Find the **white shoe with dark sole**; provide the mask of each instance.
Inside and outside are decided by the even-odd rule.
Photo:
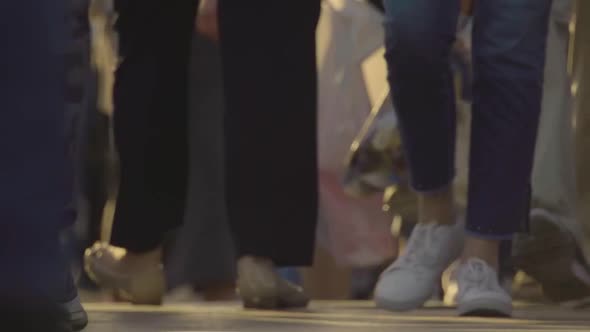
[[[410,237],[406,249],[390,267],[383,272],[377,284],[375,292],[375,301],[378,307],[394,311],[406,311],[420,308],[424,303],[430,299],[440,283],[442,273],[460,254],[463,244],[463,235],[462,222],[454,225],[439,225],[432,223],[430,224],[417,224]]]
[[[498,278],[498,273],[483,260],[475,258],[471,258],[464,262],[457,268],[456,275],[456,280],[458,291],[456,299],[458,315],[463,316],[490,317],[511,317],[513,308],[511,296],[506,291],[499,283]]]

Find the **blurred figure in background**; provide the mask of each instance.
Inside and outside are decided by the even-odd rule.
[[[455,173],[455,133],[456,123],[454,95],[448,60],[457,25],[460,4],[455,1],[432,2],[387,0],[385,6],[387,15],[386,40],[389,77],[401,130],[405,153],[408,160],[412,187],[418,192],[418,222],[409,240],[406,250],[382,276],[376,290],[376,302],[386,309],[407,310],[419,307],[431,296],[442,273],[452,261],[461,255],[461,263],[456,271],[459,290],[457,297],[459,315],[512,315],[512,302],[510,296],[499,284],[497,275],[500,240],[511,239],[514,233],[526,229],[530,196],[530,179],[541,99],[545,49],[550,0],[496,0],[478,1],[475,7],[473,48],[474,62],[474,96],[470,155],[469,198],[467,213],[465,246],[462,251],[464,229],[455,207],[452,184]]]
[[[224,192],[223,114],[224,108],[221,60],[214,28],[209,29],[210,13],[202,7],[198,14],[197,23],[205,21],[208,25],[199,24],[191,45],[191,63],[189,69],[189,149],[190,167],[185,222],[174,235],[165,258],[165,265],[167,285],[173,292],[166,300],[185,299],[187,294],[200,295],[205,300],[226,300],[235,298],[235,249],[228,223]]]
[[[588,170],[590,166],[590,156],[588,152],[590,147],[590,2],[582,0],[575,0],[575,14],[571,28],[573,33],[570,40],[571,52],[569,68],[572,79],[571,91],[573,96],[574,112],[573,120],[575,133],[575,148],[577,187],[577,203],[578,217],[586,234],[590,237],[590,174]],[[584,244],[586,254],[590,252],[590,242]]]
[[[68,95],[67,119],[70,148],[75,166],[75,205],[77,209],[77,218],[75,226],[68,231],[66,239],[72,253],[75,270],[80,271],[79,287],[94,290],[96,286],[89,280],[81,268],[84,249],[101,238],[101,224],[106,203],[112,192],[113,175],[112,158],[113,154],[110,136],[110,114],[112,110],[111,102],[107,95],[108,74],[113,68],[109,54],[112,43],[105,42],[107,31],[106,27],[112,17],[108,16],[108,0],[70,0],[71,8],[68,23],[73,35],[72,41],[68,46],[66,57],[68,74]]]
[[[571,81],[567,66],[569,39],[569,27],[572,16],[573,0],[554,0],[549,27],[543,101],[533,173],[533,207],[530,218],[530,235],[519,235],[515,238],[513,252],[515,267],[522,270],[541,283],[545,297],[557,302],[568,302],[590,297],[590,276],[584,248],[589,239],[583,228],[583,224],[577,210],[576,193],[574,113],[571,92]]]

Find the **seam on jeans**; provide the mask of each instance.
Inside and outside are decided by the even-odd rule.
[[[413,184],[410,184],[410,186],[411,190],[417,193],[422,194],[434,194],[440,192],[453,186],[455,178],[455,176],[454,172],[450,175],[450,180],[444,184],[434,189],[424,190],[420,190],[416,188]]]

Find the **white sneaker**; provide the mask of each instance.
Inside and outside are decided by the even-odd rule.
[[[462,316],[503,317],[509,317],[512,313],[512,301],[511,297],[505,289],[500,284],[498,280],[498,273],[483,260],[475,258],[471,258],[462,264],[458,269],[456,273],[458,292],[456,297],[458,313]]]
[[[462,222],[455,225],[417,224],[414,229],[403,254],[382,274],[375,291],[375,300],[378,306],[385,309],[397,311],[405,311],[419,308],[430,298],[440,283],[441,274],[460,254],[463,244],[463,235]]]

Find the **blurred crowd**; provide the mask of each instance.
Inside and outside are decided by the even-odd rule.
[[[242,301],[246,308],[277,309],[305,307],[311,299],[373,299],[380,308],[397,311],[418,309],[431,300],[457,307],[460,316],[511,316],[513,299],[581,307],[590,304],[590,186],[585,149],[590,146],[588,72],[590,8],[585,0],[471,0],[433,2],[429,0],[299,0],[293,3],[210,0],[141,1],[68,0],[67,30],[71,37],[66,47],[66,125],[68,152],[73,165],[75,222],[61,235],[82,300],[157,305],[182,301]],[[85,316],[76,296],[77,329],[85,325]]]

